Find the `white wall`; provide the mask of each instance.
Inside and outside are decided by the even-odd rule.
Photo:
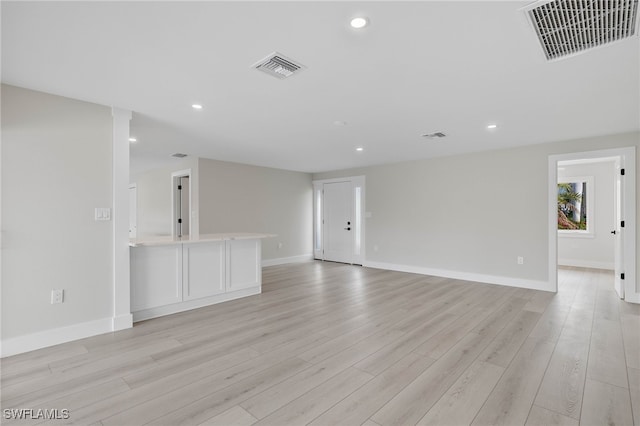
[[[373,216],[365,221],[367,265],[378,266],[460,277],[482,281],[536,288],[548,288],[548,208],[547,201],[548,155],[640,145],[640,132],[629,133],[433,159],[315,174],[314,180],[365,174],[367,183],[366,209]],[[517,256],[524,256],[524,265],[517,265]]]
[[[137,184],[137,217],[138,231],[137,238],[172,235],[172,173],[183,170],[191,169],[192,210],[197,214],[192,220],[192,227],[197,227],[198,201],[198,157],[187,157],[183,159],[176,159],[174,165],[150,171],[131,177],[131,183]]]
[[[560,232],[558,238],[558,264],[562,265],[608,269],[614,270],[614,236],[610,233],[615,227],[615,161],[597,163],[562,165],[558,172],[558,179],[590,176],[594,178],[593,196],[590,201],[587,197],[587,203],[593,203],[594,212],[591,224],[594,230],[592,237],[582,237]]]
[[[2,334],[4,354],[8,343],[26,336],[41,335],[45,331],[87,323],[86,332],[97,322],[110,326],[113,312],[113,282],[112,221],[94,221],[94,207],[112,207],[112,117],[110,108],[6,85],[2,85]],[[64,289],[65,303],[50,305],[51,289]]]
[[[312,183],[310,174],[206,159],[201,158],[199,163],[200,181],[200,233],[239,232],[253,232],[278,234],[276,238],[264,239],[262,246],[263,260],[267,261],[271,260],[295,257],[311,258],[312,248]],[[280,242],[282,247],[278,248]]]

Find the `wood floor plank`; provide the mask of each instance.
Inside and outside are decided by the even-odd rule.
[[[503,373],[504,368],[482,361],[477,361],[469,367],[442,397],[426,414],[417,424],[422,425],[467,425],[472,422]]]
[[[620,317],[627,367],[631,368],[640,369],[640,349],[640,316],[627,314],[625,314]]]
[[[196,425],[214,416],[223,412],[247,398],[272,386],[292,375],[307,368],[309,364],[297,358],[291,358],[261,371],[220,390],[213,392],[209,381],[201,381],[172,392],[163,395],[101,420],[105,426],[120,426],[124,424],[157,424],[168,425],[191,424]]]
[[[470,333],[448,352],[434,363],[372,416],[371,419],[384,426],[393,425],[416,424],[426,413],[443,395],[488,344],[486,337],[475,333]]]
[[[628,368],[628,373],[630,396],[631,396],[632,412],[634,421],[634,425],[640,425],[640,369]]]
[[[393,311],[390,315],[381,318],[375,322],[349,332],[339,337],[332,339],[305,352],[299,355],[300,358],[312,363],[318,363],[335,354],[350,347],[367,338],[388,328],[392,325],[404,315],[404,311]],[[399,331],[395,334],[400,337],[403,333]]]
[[[416,352],[435,359],[439,358],[449,350],[473,329],[477,326],[478,322],[484,320],[492,311],[482,307],[476,307],[469,310],[464,316],[460,317],[450,324],[444,329],[421,344],[415,351]]]
[[[433,363],[433,359],[415,353],[411,353],[405,357],[350,395],[332,407],[312,422],[310,426],[325,426],[342,424],[347,425],[359,425],[366,421],[372,414],[378,410]]]
[[[478,359],[495,365],[506,368],[509,364],[531,331],[537,323],[541,314],[535,311],[523,310],[518,313],[506,327],[505,326],[496,337],[480,355]]]
[[[247,411],[236,405],[228,410],[201,423],[198,425],[217,426],[249,426],[257,422],[257,419],[250,415]]]
[[[633,424],[633,418],[632,414],[629,390],[628,389],[597,381],[598,380],[587,379],[585,384],[584,401],[582,407],[581,424],[588,425],[629,425]]]
[[[289,403],[274,412],[257,423],[262,426],[270,425],[274,426],[289,425],[302,425],[307,424],[331,407],[371,380],[374,376],[352,367],[350,367],[340,374],[335,376]]]
[[[294,400],[302,394],[307,392],[345,370],[370,354],[401,337],[403,333],[397,330],[387,329],[375,334],[323,361],[289,378],[265,392],[243,402],[240,405],[257,418],[261,419]]]
[[[558,268],[558,293],[553,293],[326,262],[312,261],[264,268],[262,294],[137,323],[133,328],[88,338],[0,360],[1,399],[3,408],[70,408],[70,420],[2,421],[10,426],[75,424],[90,425],[185,424],[250,425],[261,421],[265,424],[355,425],[375,426],[425,424],[560,424],[640,424],[640,307],[617,299],[611,272],[571,267]]]
[[[579,424],[578,420],[538,406],[534,405],[524,426],[578,426]]]
[[[355,367],[359,369],[375,375],[379,374],[411,352],[423,342],[441,330],[457,318],[454,314],[442,313],[425,322],[415,329],[407,332],[395,342],[386,346],[375,352],[356,364]]]
[[[536,291],[528,302],[523,309],[535,312],[542,313],[545,311],[549,303],[556,297],[555,293],[543,291]]]
[[[587,374],[590,379],[596,380],[616,386],[628,388],[626,364],[624,347],[620,322],[601,318],[595,317],[593,322],[593,326],[587,370]]]
[[[247,361],[232,366],[220,371],[215,370],[212,374],[198,366],[188,367],[183,371],[165,376],[161,375],[154,380],[125,393],[106,398],[99,402],[88,406],[74,412],[74,417],[83,423],[90,423],[113,415],[154,399],[160,398],[171,392],[178,394],[182,391],[187,392],[192,388],[188,386],[201,386],[212,392],[225,388],[259,373],[268,368],[296,355],[296,351],[285,347],[281,350],[273,351],[261,357],[253,358]],[[304,351],[305,346],[301,346],[298,351]]]
[[[108,397],[128,392],[129,388],[119,377],[112,380],[87,389],[72,393],[59,397],[54,394],[50,394],[50,399],[39,404],[28,406],[33,410],[41,409],[50,409],[55,408],[68,410],[70,417],[69,421],[75,421],[75,412],[82,408]],[[43,419],[4,420],[3,418],[2,425],[8,425],[25,426],[38,424],[43,422]]]
[[[530,409],[533,404],[538,388],[552,354],[555,344],[543,338],[529,338],[525,343],[505,372],[474,420],[472,424],[479,425],[509,425],[524,424],[527,419]]]
[[[568,316],[558,342],[552,356],[536,398],[535,405],[576,419],[580,419],[581,406],[589,352],[589,348],[593,318],[593,312],[580,309],[573,309]]]

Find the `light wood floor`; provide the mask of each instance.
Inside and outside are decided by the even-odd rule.
[[[319,262],[264,268],[262,295],[139,323],[132,329],[70,343],[4,359],[2,363],[2,408],[69,409],[70,420],[50,422],[100,425],[183,424],[235,425],[475,425],[631,425],[640,421],[640,306],[621,302],[614,293],[611,273],[595,270],[561,269],[558,294]],[[3,420],[3,424],[38,424],[43,420]]]

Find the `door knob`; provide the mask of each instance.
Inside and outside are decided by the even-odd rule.
[[[351,228],[349,227],[344,228],[345,230],[350,231]]]
[[[612,230],[614,231],[611,231],[611,235],[612,234],[616,235],[616,230]]]

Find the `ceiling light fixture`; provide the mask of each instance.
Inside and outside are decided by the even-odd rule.
[[[339,120],[336,121],[335,120],[333,124],[337,126],[343,126],[347,125],[347,122]]]
[[[487,129],[492,130],[492,129],[496,129],[498,127],[497,124],[489,124],[488,126],[487,124]]]
[[[192,108],[198,110],[204,109],[202,108],[204,107],[200,104],[192,104]]]
[[[128,141],[133,143],[138,141],[137,140],[135,137],[134,137],[129,137]]]
[[[358,147],[357,146],[356,151],[361,152],[365,149],[362,147]]]
[[[360,29],[363,28],[369,24],[368,19],[363,17],[355,17],[357,18],[353,18],[350,22],[351,27],[356,29]]]

